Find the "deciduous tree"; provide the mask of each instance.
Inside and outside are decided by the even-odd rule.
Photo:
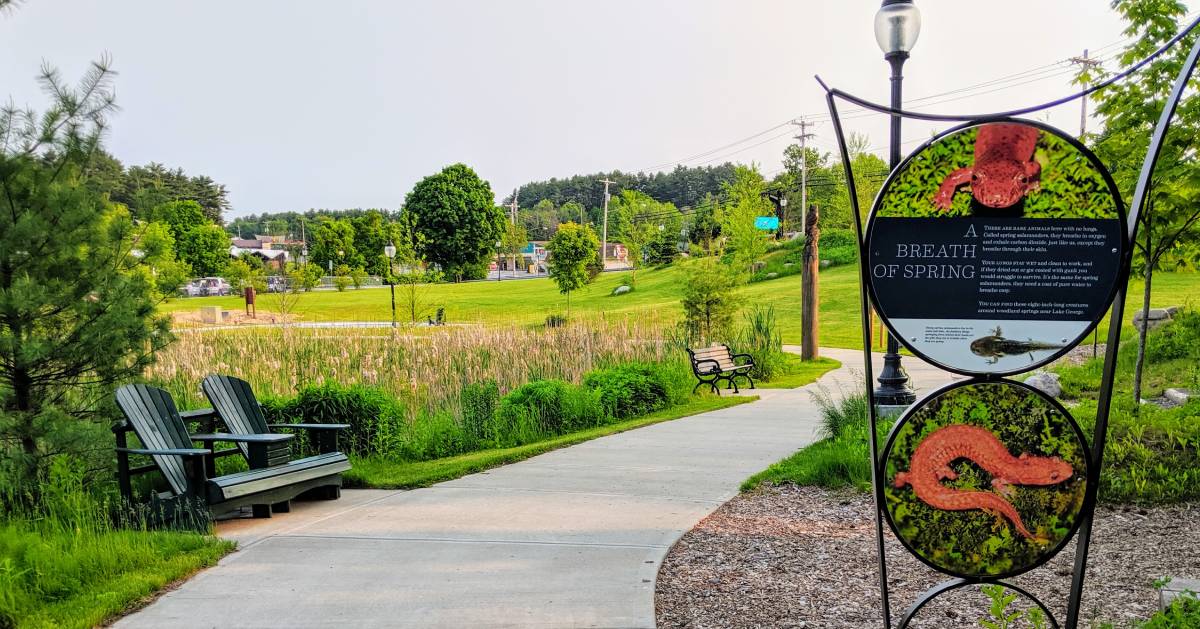
[[[570,293],[586,285],[590,280],[587,268],[588,263],[596,258],[600,243],[599,239],[590,227],[569,222],[560,225],[558,230],[547,246],[549,257],[548,263],[551,276],[561,292],[567,296],[567,316],[570,317]]]
[[[405,212],[412,212],[414,228],[424,239],[422,253],[429,262],[437,265],[449,277],[460,279],[477,279],[485,276],[488,263],[495,254],[495,243],[503,233],[504,215],[494,204],[494,198],[490,185],[465,164],[455,164],[421,180],[406,197]]]

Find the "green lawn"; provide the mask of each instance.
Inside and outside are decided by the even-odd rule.
[[[768,382],[756,382],[757,388],[774,389],[796,388],[812,383],[826,373],[841,366],[839,361],[827,358],[819,358],[809,361],[803,361],[798,354],[790,353],[785,353],[783,366],[781,373],[777,374]]]
[[[353,468],[343,476],[348,487],[409,488],[422,487],[526,459],[546,452],[596,438],[688,416],[755,401],[758,397],[707,397],[696,398],[690,402],[634,419],[569,434],[526,445],[509,448],[483,450],[453,457],[417,462],[394,461],[377,458],[357,458],[353,460]]]
[[[550,279],[539,279],[441,284],[430,287],[428,302],[445,308],[448,321],[525,325],[543,323],[548,314],[565,312],[567,304]],[[611,291],[629,276],[624,272],[604,273],[591,285],[571,296],[573,313],[586,314],[679,316],[682,274],[677,264],[669,268],[638,271],[635,291],[621,296],[611,296]],[[861,333],[857,266],[847,265],[827,269],[820,274],[820,346],[860,349]],[[391,321],[389,290],[375,289],[312,292],[303,295],[295,311],[305,321]],[[800,343],[800,276],[796,275],[748,284],[740,289],[746,304],[774,305],[785,343]],[[1155,275],[1152,303],[1155,307],[1183,304],[1200,294],[1200,273],[1163,273]],[[164,311],[194,310],[207,305],[218,305],[233,311],[243,309],[240,297],[175,298],[162,307]],[[1131,281],[1125,320],[1130,321],[1140,300],[1141,281]],[[271,311],[275,299],[273,295],[259,295],[259,309]],[[1132,333],[1132,327],[1127,325],[1125,333]]]

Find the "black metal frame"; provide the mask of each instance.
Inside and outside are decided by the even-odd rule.
[[[839,98],[867,110],[898,117],[930,121],[963,122],[970,126],[1036,112],[1077,100],[1132,75],[1175,45],[1200,25],[1200,18],[1196,18],[1155,52],[1121,72],[1082,91],[1045,103],[998,113],[978,115],[952,115],[917,112],[881,105],[830,87],[816,76],[825,93],[845,174],[859,250],[860,290],[860,313],[863,333],[864,377],[868,399],[870,434],[868,446],[872,462],[871,466],[877,555],[883,627],[891,629],[892,623],[883,528],[884,513],[879,451],[876,432],[877,412],[873,387],[871,343],[872,335],[871,315],[872,303],[870,270],[866,266],[866,242],[848,149],[836,102]],[[1075,629],[1078,623],[1098,487],[1104,453],[1127,285],[1136,235],[1152,174],[1161,152],[1162,144],[1186,87],[1200,59],[1200,40],[1196,40],[1179,74],[1153,132],[1126,218],[1124,234],[1125,244],[1109,316],[1109,331],[1094,430],[1087,458],[1089,479],[1076,531],[1077,546],[1065,627]],[[1056,628],[1061,626],[1042,602],[1021,588],[991,577],[984,579],[955,579],[941,583],[923,594],[902,618],[899,627],[904,628],[922,607],[939,595],[973,583],[997,583],[1028,598],[1045,612],[1050,623]],[[975,381],[1000,381],[1000,374],[988,374]],[[1111,180],[1106,168],[1100,170]],[[1070,345],[1076,345],[1086,333]]]

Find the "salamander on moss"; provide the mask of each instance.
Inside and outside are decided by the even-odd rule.
[[[1040,181],[1041,165],[1033,158],[1040,130],[1035,127],[1019,124],[1001,123],[985,124],[980,127],[975,142],[973,166],[959,169],[947,176],[933,199],[934,205],[946,211],[951,208],[954,195],[959,187],[969,184],[975,202],[989,209],[1004,209],[1018,205],[1029,191],[1038,189]]]

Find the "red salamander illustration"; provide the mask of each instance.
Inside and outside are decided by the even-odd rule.
[[[1002,496],[1011,494],[1011,485],[1049,486],[1067,481],[1075,473],[1070,465],[1058,457],[1040,457],[1023,454],[1015,458],[992,432],[982,427],[969,425],[954,425],[941,428],[928,435],[917,447],[913,455],[909,471],[897,473],[893,484],[898,489],[910,484],[919,500],[937,509],[955,511],[980,510],[1006,518],[1024,538],[1041,542],[1026,527],[1015,507]],[[958,459],[968,459],[991,474],[993,487],[999,492],[959,490],[941,484],[942,479],[953,480],[958,476],[949,465]]]
[[[1037,189],[1040,181],[1041,165],[1033,158],[1039,133],[1037,128],[1018,124],[994,123],[981,126],[976,137],[973,166],[959,169],[948,175],[941,185],[933,200],[937,207],[947,211],[951,206],[953,197],[959,187],[969,184],[974,199],[986,207],[1000,209],[1012,207],[1024,198],[1027,192]]]

